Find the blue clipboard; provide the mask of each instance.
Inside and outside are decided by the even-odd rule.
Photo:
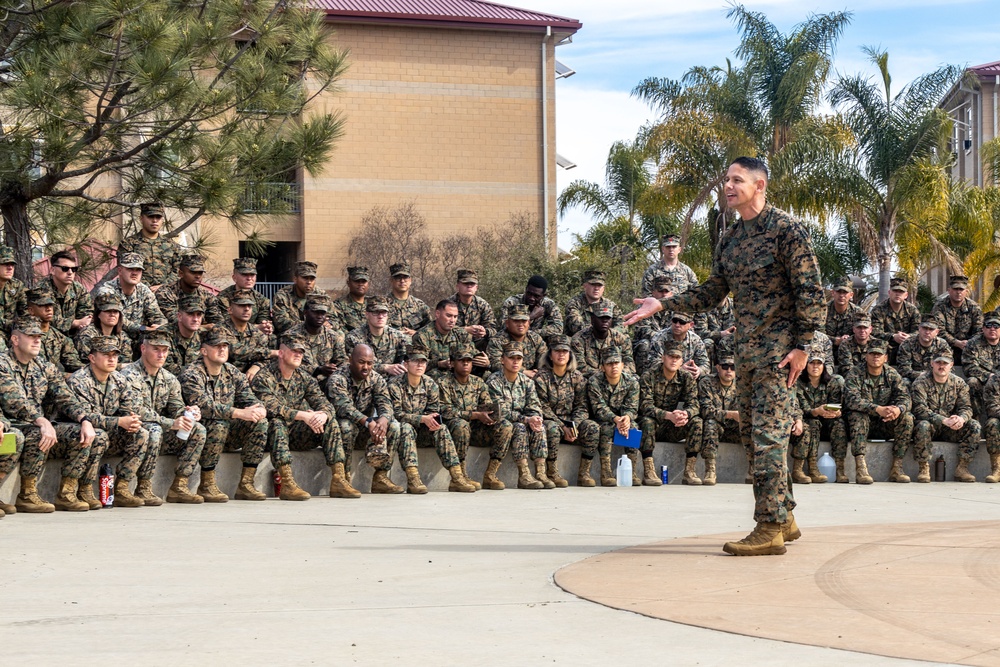
[[[614,444],[626,448],[639,449],[641,445],[642,431],[638,429],[631,428],[628,433],[628,437],[623,437],[617,429],[615,431],[613,441]]]

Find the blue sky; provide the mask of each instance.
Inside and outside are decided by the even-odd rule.
[[[731,21],[726,18],[728,3],[718,0],[513,0],[510,4],[578,19],[585,25],[571,44],[558,47],[557,58],[578,72],[557,84],[557,151],[579,165],[574,170],[557,170],[559,191],[576,178],[603,183],[604,166],[609,147],[616,140],[633,138],[639,127],[652,117],[647,107],[629,96],[631,88],[648,76],[678,78],[693,65],[724,65],[739,40]],[[1000,22],[996,17],[996,3],[982,0],[870,0],[852,5],[839,2],[788,0],[771,0],[743,3],[749,10],[762,12],[785,33],[810,14],[846,10],[854,15],[838,46],[834,68],[840,73],[873,72],[860,47],[878,46],[889,51],[893,86],[897,90],[918,75],[945,64],[974,65],[1000,60]],[[571,248],[573,234],[585,231],[593,221],[582,212],[570,212],[558,222],[560,247]]]

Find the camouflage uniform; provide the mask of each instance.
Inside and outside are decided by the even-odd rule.
[[[662,310],[645,319],[640,321],[634,325],[633,336],[633,355],[637,368],[640,373],[648,369],[650,354],[651,340],[661,331],[671,329],[672,312],[668,310]],[[654,288],[665,291],[669,288],[665,280],[659,279],[654,282]]]
[[[984,434],[988,453],[992,456],[1000,454],[1000,375],[995,373],[990,376],[983,390],[983,403],[986,420]]]
[[[949,345],[939,338],[933,339],[929,347],[925,347],[921,345],[917,336],[913,336],[899,346],[895,368],[907,384],[915,380],[924,372],[930,370],[930,361],[943,352],[949,350]]]
[[[176,278],[181,259],[186,250],[171,239],[161,233],[152,239],[147,239],[140,231],[120,241],[116,255],[120,257],[126,253],[137,253],[142,256],[144,265],[143,281],[149,285],[163,285]]]
[[[818,455],[819,442],[823,439],[830,440],[833,457],[838,460],[846,458],[847,444],[846,423],[843,416],[829,419],[810,415],[810,411],[828,404],[843,404],[844,378],[839,375],[832,375],[825,384],[821,381],[818,387],[813,387],[804,372],[796,386],[797,395],[803,415],[803,433],[799,436],[791,436],[792,454],[794,459],[805,460]]]
[[[400,300],[390,294],[387,298],[390,306],[388,325],[400,330],[404,328],[418,330],[432,322],[431,310],[425,302],[410,295],[406,299]]]
[[[635,375],[623,371],[620,380],[616,386],[612,387],[602,372],[589,377],[587,389],[591,417],[598,423],[599,431],[598,453],[602,457],[610,456],[616,427],[613,418],[628,415],[633,428],[639,428],[638,417],[640,402],[640,381]],[[646,455],[647,442],[643,441],[643,455]]]
[[[380,337],[374,338],[367,323],[345,335],[344,348],[348,359],[357,344],[365,344],[372,348],[375,358],[375,365],[374,370],[380,374],[386,375],[386,366],[401,363],[405,355],[406,345],[404,335],[396,329],[387,326]]]
[[[158,305],[164,317],[170,322],[175,322],[177,317],[178,303],[181,297],[188,295],[195,295],[200,297],[206,304],[212,302],[215,297],[209,290],[202,286],[198,286],[195,291],[189,293],[184,291],[179,280],[168,286],[161,287],[155,294]],[[253,324],[252,318],[250,323]]]
[[[863,312],[859,307],[852,302],[848,302],[847,307],[844,313],[837,313],[834,302],[830,301],[827,305],[825,332],[831,339],[846,335],[851,335],[853,332],[853,323],[856,317]]]
[[[178,439],[177,432],[171,428],[176,418],[183,416],[186,407],[182,397],[180,383],[172,373],[162,368],[154,376],[150,376],[141,359],[123,367],[120,372],[141,399],[141,405],[138,413],[149,436],[146,454],[138,473],[139,480],[148,480],[153,478],[158,455],[162,453],[178,456],[174,473],[176,477],[191,477],[205,445],[206,431],[202,424],[196,422],[187,440]],[[166,343],[165,337],[154,344]]]
[[[190,364],[196,362],[200,359],[201,339],[201,332],[196,330],[190,338],[183,338],[176,322],[162,329],[170,337],[171,345],[164,368],[176,376],[179,376],[183,369]]]
[[[698,383],[698,398],[702,423],[703,437],[700,451],[704,459],[712,459],[716,457],[720,440],[741,445],[740,425],[738,421],[726,418],[726,411],[739,411],[739,393],[736,379],[728,388],[722,385],[717,375],[700,376]]]
[[[442,417],[451,435],[459,460],[465,462],[469,445],[474,442],[478,446],[488,446],[489,432],[492,427],[472,418],[472,412],[493,410],[493,401],[485,382],[481,377],[470,375],[464,384],[459,382],[453,373],[443,375],[439,383],[440,388]],[[453,356],[453,360],[462,354],[469,354],[469,352],[457,351]],[[509,442],[510,434],[509,430],[502,436]]]
[[[662,278],[670,282],[673,287],[672,291],[676,296],[699,284],[698,278],[692,269],[681,261],[673,268],[666,268],[660,260],[649,266],[642,277],[642,291],[645,296],[652,293],[654,281],[658,278]]]
[[[680,443],[684,440],[686,457],[690,458],[697,455],[701,447],[703,439],[703,423],[700,414],[697,385],[695,378],[687,371],[679,368],[672,379],[665,378],[662,367],[648,370],[639,381],[642,442],[641,454],[644,458],[652,456],[656,440]],[[686,425],[679,427],[667,419],[666,412],[683,409],[688,415],[689,420]]]
[[[564,324],[559,306],[550,297],[543,297],[540,305],[544,311],[544,315],[536,321],[531,322],[530,331],[536,332],[545,340],[563,334]],[[508,318],[516,305],[525,305],[523,293],[506,298],[502,305],[499,318],[499,322],[505,322]]]
[[[206,428],[206,438],[200,461],[201,471],[211,471],[215,469],[223,451],[232,452],[240,451],[243,467],[257,467],[263,458],[268,432],[268,419],[256,423],[232,418],[234,408],[247,408],[260,402],[253,393],[245,375],[232,364],[225,363],[217,376],[211,375],[203,361],[197,361],[184,368],[179,376],[184,404],[198,406],[201,412],[201,424]],[[215,331],[207,335],[206,341],[219,340]]]
[[[317,368],[330,364],[338,367],[347,362],[348,358],[345,348],[345,333],[324,325],[316,335],[308,333],[304,321],[286,331],[283,337],[301,337],[306,343],[307,347],[302,360],[301,369],[311,375],[315,375]]]
[[[784,522],[795,505],[792,495],[787,453],[793,392],[787,387],[787,370],[777,366],[795,344],[806,345],[811,341],[814,331],[823,327],[823,294],[820,275],[807,227],[786,213],[768,205],[755,219],[737,221],[720,240],[713,262],[712,274],[705,284],[660,302],[665,309],[689,311],[706,311],[718,305],[732,291],[737,328],[735,344],[740,395],[741,432],[743,444],[752,452],[756,522]]]
[[[131,295],[125,295],[122,290],[120,281],[117,277],[100,288],[98,294],[116,294],[122,303],[123,328],[132,341],[138,341],[142,331],[141,327],[162,326],[167,324],[167,320],[161,311],[153,293],[145,283],[137,284]]]
[[[280,289],[275,293],[271,307],[275,334],[280,337],[286,331],[303,321],[305,304],[309,296],[324,294],[319,290],[315,289],[311,292],[301,297],[296,294],[294,285],[288,285]],[[331,312],[331,324],[335,328],[340,324],[338,306],[339,298],[334,304],[334,308]],[[341,326],[342,330],[350,331]]]
[[[693,331],[688,330],[683,341],[677,341],[681,346],[685,363],[693,360],[700,370],[702,375],[709,375],[711,371],[711,364],[704,343]],[[668,328],[655,335],[651,341],[649,353],[644,366],[647,371],[660,367],[662,363],[661,359],[664,345],[669,341],[674,340],[672,328]]]
[[[824,363],[828,369],[833,370],[836,366],[834,355],[834,348],[832,340],[823,331],[817,330],[814,334],[811,347],[819,349],[823,355],[824,359]]]
[[[530,370],[537,369],[548,352],[548,347],[543,336],[529,329],[523,340],[519,341],[524,355],[523,359],[522,370]],[[508,331],[504,329],[492,337],[488,343],[486,352],[490,362],[490,370],[499,371],[502,365],[501,360],[504,345],[514,341]]]
[[[231,319],[219,326],[231,335],[232,341],[229,357],[230,362],[243,372],[247,372],[253,365],[264,366],[271,359],[268,337],[255,327],[247,324],[243,332],[237,330]]]
[[[857,341],[855,337],[852,337],[837,348],[836,354],[838,362],[836,370],[839,375],[845,377],[854,366],[865,364],[865,358],[871,345],[872,339],[870,339],[862,345]]]
[[[982,413],[982,402],[983,390],[989,379],[1000,366],[1000,343],[993,345],[989,344],[983,337],[981,333],[978,333],[970,339],[963,353],[963,370],[966,382],[969,388],[974,413],[978,415]],[[985,319],[991,319],[991,315]]]
[[[921,317],[919,309],[908,301],[903,301],[898,312],[894,312],[888,299],[882,303],[874,307],[871,312],[872,328],[872,337],[886,341],[889,346],[889,362],[895,365],[900,344],[893,340],[893,336],[898,332],[913,334],[917,332]]]
[[[636,374],[636,365],[632,355],[631,341],[626,333],[614,328],[609,331],[607,337],[602,341],[597,339],[588,323],[587,327],[575,334],[572,338],[571,344],[574,357],[577,361],[579,370],[587,378],[597,373],[601,373],[601,355],[605,349],[616,348],[621,350],[624,366],[624,370],[632,374]]]
[[[427,374],[434,379],[442,377],[447,371],[437,368],[437,363],[444,360],[450,360],[452,351],[473,343],[471,337],[464,329],[456,326],[446,334],[438,333],[435,322],[431,323],[419,330],[413,337],[413,344],[428,350],[428,359]]]
[[[910,443],[914,424],[910,397],[902,378],[895,370],[887,365],[883,366],[881,375],[871,376],[868,372],[866,364],[852,369],[845,379],[843,406],[847,422],[847,431],[852,455],[857,456],[865,455],[869,435],[894,440],[893,452],[905,452]],[[893,422],[884,422],[876,411],[876,407],[896,405],[902,413]]]
[[[533,381],[520,372],[512,383],[507,380],[502,369],[491,374],[486,381],[487,388],[496,407],[499,418],[490,430],[491,459],[502,460],[510,447],[514,461],[529,459],[547,458],[548,452],[545,429],[537,432],[530,429],[524,422],[525,417],[542,416],[542,410]],[[511,434],[504,443],[506,433]]]
[[[23,282],[15,278],[10,278],[0,289],[0,330],[9,335],[14,318],[26,311],[27,304],[25,297],[26,288]],[[16,263],[13,249],[5,245],[0,245],[0,264],[7,264]]]
[[[959,458],[964,461],[971,461],[978,449],[982,428],[973,413],[968,386],[965,381],[951,373],[944,383],[937,383],[932,372],[926,372],[911,385],[912,409],[915,423],[913,433],[913,451],[914,459],[921,462],[930,462],[931,444],[934,439],[959,443]],[[952,415],[958,415],[966,422],[958,431],[945,426],[941,422]],[[901,459],[906,450],[894,446],[893,456]]]
[[[78,333],[75,340],[75,346],[82,365],[84,359],[87,359],[91,350],[91,341],[94,337],[103,335],[94,324],[90,324]],[[119,331],[110,335],[116,342],[123,350],[131,351],[132,342],[124,331]]]
[[[732,334],[725,335],[722,333],[735,325],[735,319],[733,314],[731,298],[727,296],[722,304],[709,312],[701,319],[695,318],[694,333],[700,337],[705,345],[707,354],[714,365],[719,355],[734,355],[733,338]]]
[[[228,309],[232,298],[238,289],[236,285],[230,285],[221,291],[214,297],[206,301],[207,309],[205,316],[205,322],[213,324],[220,324],[229,319]],[[251,290],[254,300],[251,317],[249,323],[255,326],[271,319],[270,311],[271,304],[268,298],[255,289]]]
[[[388,472],[391,468],[393,453],[398,453],[401,462],[416,459],[416,449],[401,450],[400,424],[394,417],[394,412],[386,381],[382,376],[374,372],[362,380],[355,380],[350,371],[350,367],[345,365],[328,378],[327,393],[335,409],[346,450],[365,449],[367,463],[374,469]],[[385,416],[389,422],[385,439],[380,443],[376,443],[371,439],[369,430],[364,424],[370,419],[377,419]]]
[[[64,294],[60,294],[50,275],[36,284],[36,288],[46,289],[51,293],[54,300],[54,316],[51,325],[67,336],[72,333],[72,323],[74,319],[81,319],[93,314],[93,301],[86,288],[78,282],[71,283]]]
[[[146,457],[149,433],[144,427],[131,434],[117,425],[118,417],[142,412],[142,398],[134,391],[126,378],[116,371],[111,373],[104,383],[99,382],[93,374],[91,367],[87,366],[73,373],[67,380],[67,386],[87,412],[87,418],[95,428],[103,430],[107,436],[99,442],[96,437],[92,445],[88,471],[81,479],[85,482],[95,482],[98,477],[100,459],[105,453],[122,457],[116,468],[116,478],[127,481],[134,479]],[[99,347],[96,340],[93,347]]]
[[[598,455],[599,428],[596,422],[590,419],[587,404],[587,380],[579,370],[568,371],[561,377],[556,376],[550,368],[545,368],[538,373],[534,379],[536,390],[542,410],[549,452],[548,460],[556,460],[559,444],[565,441],[563,427],[575,422],[578,437],[570,444],[581,445],[581,454],[584,458],[593,459]]]
[[[433,432],[421,423],[421,417],[436,413],[440,416],[439,423],[444,423],[440,398],[440,388],[434,380],[425,376],[420,377],[418,385],[414,387],[409,384],[408,375],[404,373],[388,381],[388,390],[393,406],[393,412],[400,425],[400,436],[404,443],[404,449],[415,454],[411,461],[401,461],[402,467],[415,467],[418,463],[415,457],[416,447],[434,447],[443,467],[447,469],[460,464],[460,459],[448,428],[445,427]]]
[[[331,322],[343,330],[349,332],[367,324],[365,315],[367,298],[360,303],[354,301],[349,294],[347,294],[335,300],[331,312]],[[433,321],[432,323],[427,326],[433,326]]]
[[[449,298],[458,305],[458,318],[456,327],[464,327],[478,325],[483,326],[486,330],[485,337],[474,341],[478,349],[484,349],[488,339],[496,333],[498,326],[493,309],[485,299],[474,295],[468,305],[462,303],[458,294],[456,293]],[[466,270],[459,270],[458,282],[465,282],[474,281],[478,283],[478,277],[474,271]]]
[[[613,314],[612,329],[621,332],[625,332],[622,311],[616,303],[609,299],[603,297],[596,302],[592,304],[587,300],[586,294],[581,293],[568,301],[565,308],[564,323],[565,334],[571,337],[590,326],[590,315],[594,306],[611,309]]]
[[[71,373],[79,369],[84,365],[72,340],[60,331],[51,326],[42,336],[42,343],[39,357],[56,365],[59,370],[67,373]],[[127,351],[132,351],[130,346]]]
[[[952,306],[948,295],[946,295],[936,302],[931,312],[932,317],[936,319],[941,329],[939,336],[952,347],[956,365],[962,365],[962,350],[955,345],[956,341],[969,339],[982,329],[984,319],[984,315],[980,305],[967,296],[960,307]]]

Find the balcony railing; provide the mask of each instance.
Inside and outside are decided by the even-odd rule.
[[[299,213],[301,209],[301,189],[298,183],[280,182],[248,182],[243,197],[243,211],[249,213]]]
[[[273,302],[274,295],[283,287],[292,284],[288,282],[257,282],[253,288]]]

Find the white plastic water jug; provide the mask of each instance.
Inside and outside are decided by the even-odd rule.
[[[826,476],[831,480],[835,479],[836,475],[836,465],[835,461],[831,456],[829,452],[825,452],[818,460],[817,465],[820,473]]]
[[[632,463],[628,456],[623,454],[618,462],[617,471],[617,483],[619,487],[628,487],[632,486]]]

